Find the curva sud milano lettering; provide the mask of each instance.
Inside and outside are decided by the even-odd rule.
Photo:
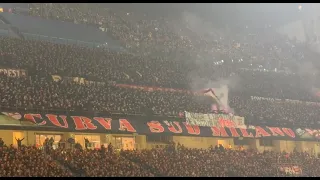
[[[300,128],[296,129],[277,127],[250,126],[247,128],[240,128],[215,126],[209,127],[200,127],[196,125],[191,125],[185,122],[152,120],[148,121],[139,121],[139,118],[121,119],[115,119],[103,117],[68,116],[63,115],[49,114],[16,113],[2,112],[3,116],[0,116],[0,126],[2,129],[10,127],[15,127],[19,126],[23,129],[43,130],[54,131],[82,131],[98,133],[127,133],[150,134],[158,134],[177,135],[190,136],[213,137],[236,137],[259,138],[270,138],[288,140],[316,140],[320,139],[320,130],[306,129],[302,129]]]

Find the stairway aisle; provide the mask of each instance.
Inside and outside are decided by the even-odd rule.
[[[76,173],[74,172],[69,168],[60,163],[59,161],[55,159],[47,153],[44,151],[43,151],[47,159],[48,158],[49,159],[50,158],[54,160],[56,164],[62,168],[62,169],[67,170],[71,172],[73,177],[81,177]]]

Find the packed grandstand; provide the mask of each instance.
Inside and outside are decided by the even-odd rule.
[[[266,176],[275,177],[298,176],[320,176],[319,144],[320,132],[319,106],[320,86],[317,57],[314,45],[317,38],[306,33],[304,42],[279,33],[270,25],[251,25],[220,27],[196,14],[180,10],[158,14],[144,11],[138,7],[130,8],[131,5],[34,3],[23,5],[3,5],[0,16],[0,111],[0,177],[119,177],[147,177],[195,177]],[[300,4],[299,13],[303,10]]]

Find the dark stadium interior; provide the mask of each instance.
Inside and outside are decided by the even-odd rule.
[[[183,4],[173,3],[21,3],[0,3],[0,177],[160,177],[256,177],[320,176],[320,86],[318,57],[320,52],[320,6],[315,4],[217,3],[187,3]]]

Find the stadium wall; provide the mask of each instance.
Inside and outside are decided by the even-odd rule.
[[[319,152],[318,135],[319,130],[304,129],[299,129],[293,130],[289,133],[290,128],[282,128],[273,127],[274,131],[267,131],[269,127],[260,127],[256,126],[254,131],[251,126],[246,129],[234,129],[219,127],[201,127],[197,127],[186,126],[182,119],[178,119],[171,121],[167,118],[162,120],[155,117],[135,117],[130,118],[122,117],[106,118],[89,116],[85,117],[75,113],[70,120],[67,116],[61,115],[57,116],[53,114],[28,114],[3,112],[0,116],[0,136],[8,146],[11,144],[16,145],[15,138],[25,138],[22,144],[40,146],[42,141],[47,137],[54,137],[57,144],[62,139],[65,143],[69,138],[73,138],[84,146],[84,138],[89,139],[92,143],[92,148],[98,148],[102,145],[113,144],[115,148],[134,149],[149,149],[158,146],[166,146],[168,142],[154,142],[146,140],[152,136],[157,137],[161,136],[168,137],[177,144],[179,143],[191,148],[202,148],[204,149],[221,144],[225,147],[231,146],[234,149],[244,148],[262,151],[267,150],[292,152],[294,148],[299,151],[306,151],[313,154]],[[208,136],[201,136],[200,132],[206,132]],[[178,127],[180,126],[185,133],[179,132]],[[238,133],[242,132],[242,136],[236,135],[236,130]],[[99,124],[105,128],[98,128]],[[77,123],[76,127],[71,123]],[[111,124],[107,125],[108,120]],[[291,137],[285,135],[291,134]],[[283,131],[281,136],[281,129]]]

